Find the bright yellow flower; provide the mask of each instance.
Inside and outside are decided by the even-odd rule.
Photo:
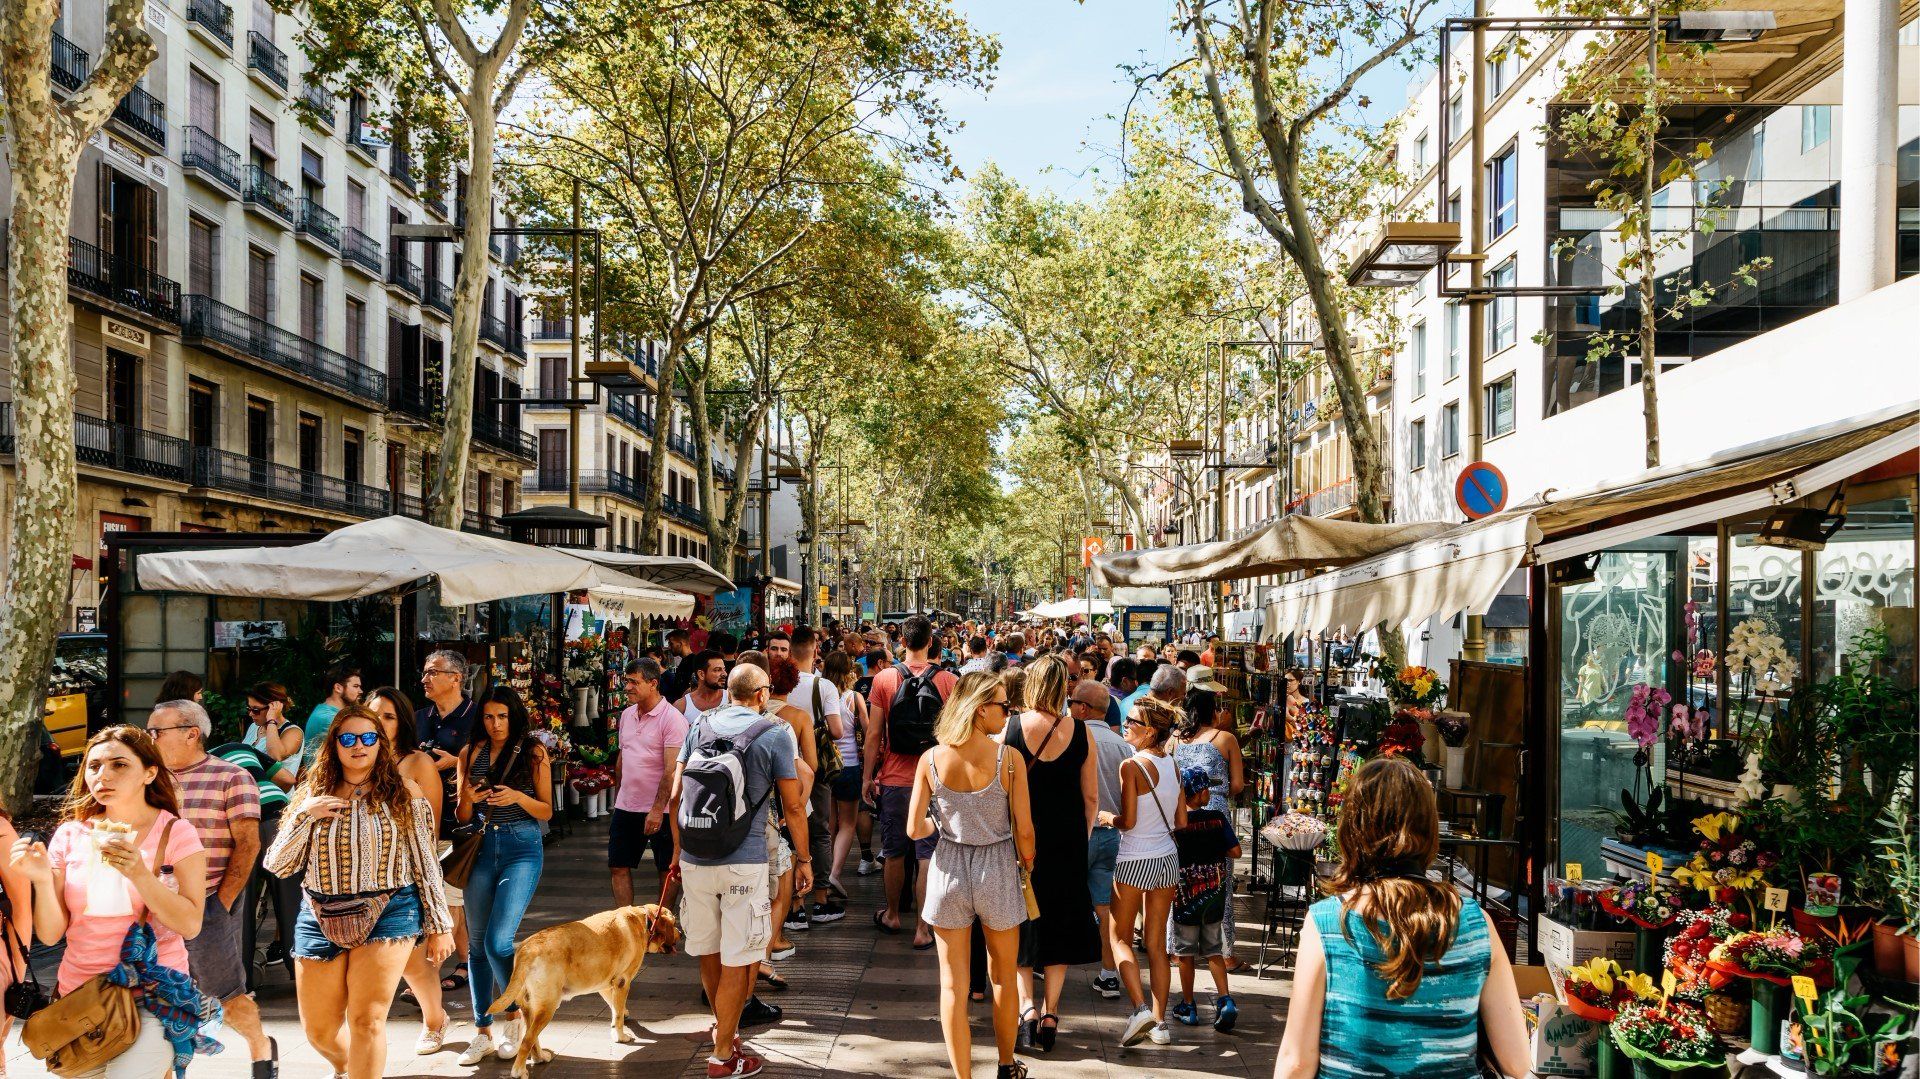
[[[1737,830],[1741,818],[1725,812],[1717,812],[1694,819],[1692,823],[1695,829],[1710,842],[1717,843],[1723,831],[1730,832]]]
[[[1638,1000],[1650,1002],[1658,998],[1658,991],[1650,975],[1637,972],[1623,972],[1622,983]]]
[[[1613,990],[1615,973],[1619,971],[1617,964],[1612,960],[1602,956],[1594,956],[1586,964],[1576,967],[1569,971],[1569,975],[1576,981],[1591,984],[1600,994],[1610,994]]]

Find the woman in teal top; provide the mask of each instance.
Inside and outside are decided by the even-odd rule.
[[[1478,904],[1425,874],[1438,852],[1438,814],[1432,785],[1405,760],[1382,757],[1356,770],[1343,805],[1338,835],[1343,859],[1329,885],[1332,896],[1313,905],[1302,931],[1288,1021],[1274,1072],[1276,1079],[1311,1079],[1316,1076],[1472,1079],[1481,1074],[1477,1054],[1481,1031],[1503,1075],[1524,1077],[1532,1066],[1524,1020],[1507,955]]]

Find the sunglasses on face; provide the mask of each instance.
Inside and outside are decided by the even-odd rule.
[[[269,706],[265,705],[247,705],[246,712],[250,715],[259,715],[269,711]]]
[[[362,746],[371,747],[378,744],[380,737],[378,732],[369,731],[357,733],[347,732],[337,735],[337,742],[343,748],[351,748],[357,744]]]

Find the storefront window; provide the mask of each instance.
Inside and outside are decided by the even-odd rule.
[[[1730,729],[1737,734],[1763,714],[1770,714],[1790,696],[1801,669],[1802,555],[1799,551],[1754,544],[1758,523],[1736,527],[1730,538],[1727,593],[1726,632],[1722,661],[1725,666]]]
[[[1676,646],[1673,657],[1686,693],[1676,695],[1676,703],[1686,703],[1704,727],[1718,730],[1725,717],[1718,691],[1720,624],[1717,596],[1718,574],[1718,535],[1688,537],[1686,554],[1688,570],[1687,597],[1681,619],[1682,641]]]
[[[1865,630],[1881,630],[1897,645],[1888,653],[1894,669],[1888,672],[1910,686],[1914,679],[1914,518],[1911,500],[1902,497],[1850,506],[1843,526],[1820,552],[1814,553],[1814,600],[1808,680],[1817,681],[1831,676],[1851,645]]]

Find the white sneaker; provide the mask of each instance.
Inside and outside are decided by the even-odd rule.
[[[1121,1039],[1121,1045],[1127,1047],[1136,1045],[1147,1038],[1150,1032],[1156,1024],[1156,1019],[1149,1004],[1138,1009],[1129,1017]]]
[[[494,1025],[497,1032],[495,1039],[497,1057],[502,1060],[511,1060],[516,1056],[525,1027],[524,1020],[515,1018],[497,1021]]]
[[[423,1025],[416,1041],[415,1050],[416,1054],[421,1056],[434,1054],[441,1050],[446,1035],[445,1023],[441,1028],[436,1030]]]
[[[875,872],[880,868],[878,863],[874,860],[862,858],[859,862],[856,868],[857,875],[864,877]]]
[[[1154,1045],[1168,1045],[1172,1041],[1169,1029],[1164,1022],[1159,1022],[1152,1027],[1149,1033],[1149,1038]]]
[[[468,1067],[474,1066],[494,1053],[494,1043],[486,1028],[477,1029],[458,1058],[458,1065]]]

